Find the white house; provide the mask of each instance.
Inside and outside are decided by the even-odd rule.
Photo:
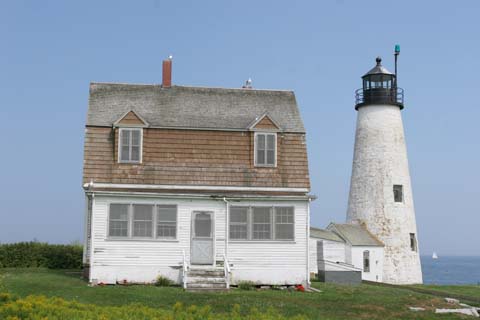
[[[339,224],[331,223],[326,229],[310,228],[310,269],[312,274],[316,274],[321,281],[343,283],[358,283],[363,280],[382,282],[383,260],[383,244],[367,230],[364,226],[352,224]]]
[[[258,90],[249,87],[234,89],[171,86],[171,60],[164,63],[163,85],[91,83],[86,126],[83,181],[86,199],[84,265],[89,282],[112,284],[120,282],[151,283],[159,276],[167,277],[191,290],[214,289],[228,289],[229,285],[246,280],[261,284],[309,284],[309,224],[310,188],[304,126],[292,91]]]

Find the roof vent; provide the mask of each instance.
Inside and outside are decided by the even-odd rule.
[[[247,89],[252,89],[252,80],[253,79],[249,78],[242,87],[242,88]]]

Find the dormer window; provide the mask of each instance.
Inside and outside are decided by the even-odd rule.
[[[255,166],[266,167],[276,167],[276,153],[277,137],[276,133],[263,133],[255,132],[255,141],[254,145],[255,153]]]
[[[142,128],[119,128],[119,155],[118,162],[123,163],[141,163],[142,159],[142,148],[143,132]]]

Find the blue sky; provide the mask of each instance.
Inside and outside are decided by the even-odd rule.
[[[161,83],[161,60],[170,54],[174,55],[173,82],[180,85],[238,87],[251,76],[255,88],[291,89],[295,91],[306,127],[312,190],[319,198],[312,206],[312,224],[318,226],[345,219],[355,130],[354,90],[361,86],[360,76],[371,68],[377,55],[381,55],[387,68],[393,69],[393,46],[401,43],[402,51],[399,60],[399,85],[405,89],[406,103],[403,116],[407,139],[421,252],[429,254],[435,249],[439,254],[479,255],[480,197],[479,88],[480,56],[480,2],[476,1],[251,1],[4,1],[0,2],[0,76],[1,116],[0,199],[0,243],[37,239],[43,241],[67,243],[82,238],[84,205],[81,183],[84,127],[90,81],[138,83]]]

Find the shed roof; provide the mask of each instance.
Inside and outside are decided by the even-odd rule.
[[[332,231],[313,227],[310,227],[310,237],[340,242],[345,242],[345,241]]]
[[[364,226],[356,224],[341,224],[331,223],[328,228],[330,229],[333,228],[337,232],[339,236],[346,240],[349,243],[354,246],[384,246],[384,244],[366,229]]]
[[[91,83],[90,90],[89,105],[86,125],[91,126],[111,126],[123,115],[129,111],[133,111],[147,121],[150,127],[221,130],[246,130],[257,118],[267,114],[274,118],[283,131],[304,133],[305,131],[293,91],[242,89],[210,88],[179,86],[164,88],[160,85],[104,83]]]

